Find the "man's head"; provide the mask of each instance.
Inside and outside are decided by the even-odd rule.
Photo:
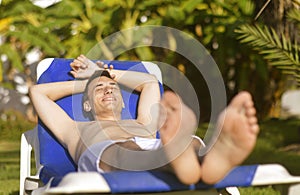
[[[113,119],[120,119],[123,105],[123,101],[120,89],[117,82],[113,80],[109,72],[104,70],[105,71],[96,71],[89,79],[86,86],[83,97],[83,107],[85,114],[89,119],[94,120],[96,116],[98,119],[106,120]]]

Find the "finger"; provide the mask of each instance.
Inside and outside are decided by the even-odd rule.
[[[83,62],[84,62],[88,59],[82,54],[80,55],[79,55],[77,59],[78,59]]]
[[[83,63],[85,60],[85,56],[81,54],[82,55],[79,55],[76,59],[81,62]]]
[[[82,63],[81,68],[84,69],[88,68],[88,65],[87,64],[83,64]]]
[[[110,74],[112,79],[115,79],[116,77],[116,75],[112,73],[112,71],[114,68],[114,66],[112,65],[109,66],[110,70]]]
[[[82,67],[83,63],[80,61],[76,59],[71,63],[72,66],[78,68]]]
[[[108,65],[106,64],[104,64],[103,67],[104,69],[108,69]]]
[[[77,78],[77,73],[74,71],[70,71],[71,75],[75,78]]]
[[[116,75],[115,74],[111,74],[111,78],[114,79],[116,78]]]
[[[84,61],[76,60],[75,62],[79,64],[77,65],[81,66],[79,67],[84,69],[88,67],[88,63]]]
[[[73,62],[70,63],[71,68],[75,67],[77,65]]]
[[[77,71],[80,67],[79,65],[78,67],[78,64],[72,62],[70,65],[73,70]]]
[[[101,61],[97,61],[96,63],[101,69],[103,66],[105,64]]]

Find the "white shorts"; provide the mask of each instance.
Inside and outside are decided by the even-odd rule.
[[[128,141],[133,141],[143,150],[154,150],[158,149],[161,145],[161,140],[159,139],[152,139],[146,138],[136,137],[131,140],[126,140],[122,141],[118,140],[119,141],[113,140],[108,140],[98,143],[95,144],[91,146],[82,153],[78,161],[78,171],[81,172],[96,171],[101,173],[105,171],[99,168],[99,165],[102,154],[104,151],[106,149],[113,144]]]

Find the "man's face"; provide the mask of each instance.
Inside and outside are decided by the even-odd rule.
[[[122,110],[123,101],[120,89],[117,83],[113,80],[107,77],[103,76],[100,77],[95,79],[89,84],[88,93],[88,95],[91,105],[93,108],[96,115],[101,114],[110,113],[114,112],[114,115],[119,116]]]

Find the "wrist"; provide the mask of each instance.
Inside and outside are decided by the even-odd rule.
[[[86,85],[88,81],[88,79],[84,79],[80,80],[76,80],[74,83],[74,93],[80,93],[84,91],[86,87]]]

